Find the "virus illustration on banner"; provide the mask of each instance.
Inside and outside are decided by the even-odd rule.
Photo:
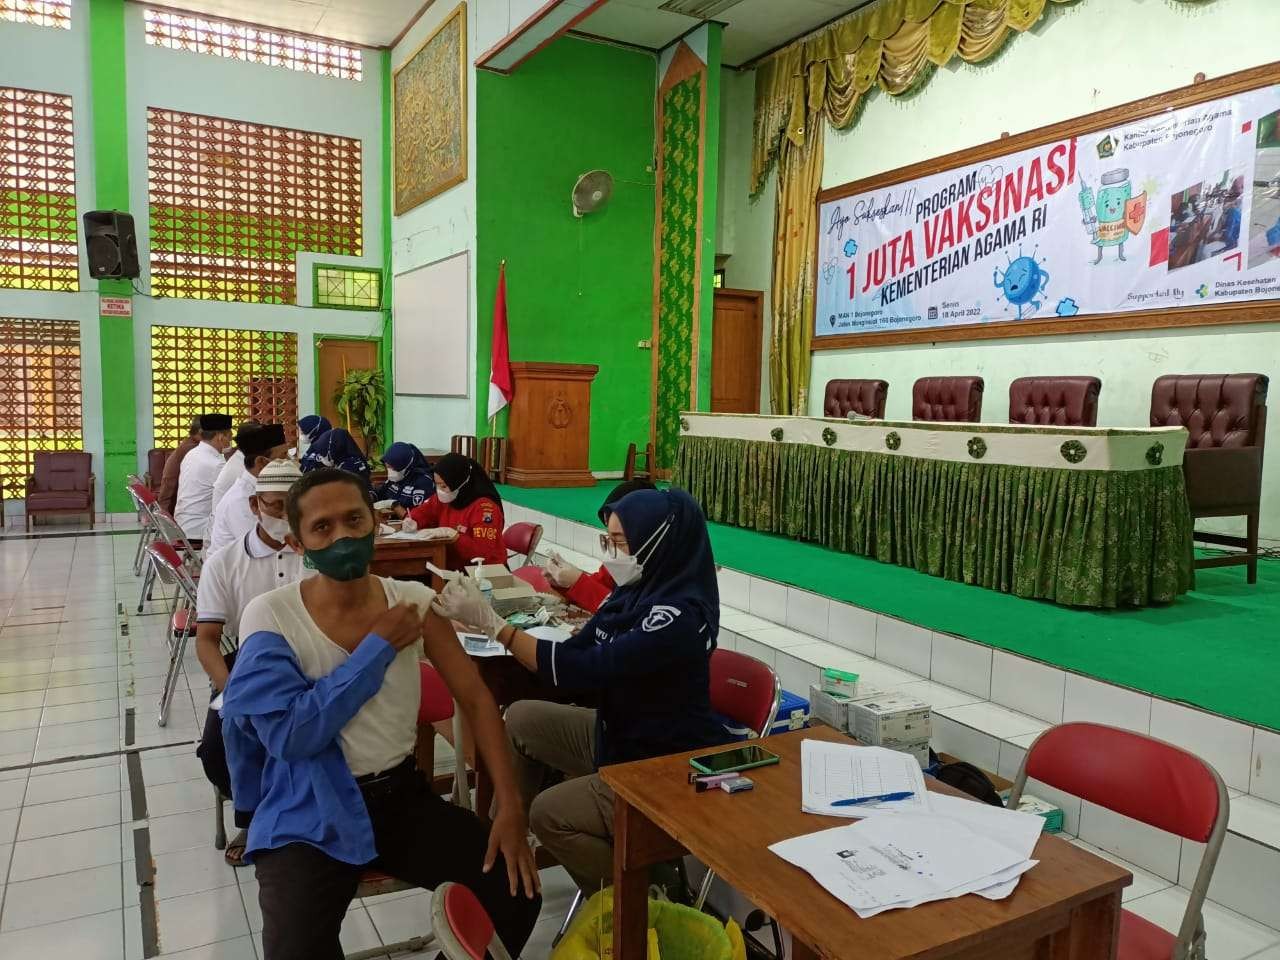
[[[1145,221],[1147,198],[1146,192],[1133,196],[1128,169],[1118,168],[1103,173],[1097,197],[1082,177],[1079,193],[1079,201],[1083,217],[1082,221],[1091,242],[1098,250],[1094,265],[1102,261],[1104,249],[1109,246],[1117,247],[1118,261],[1125,261],[1124,245],[1130,235],[1139,235]]]
[[[1033,314],[1040,309],[1041,303],[1035,298],[1044,294],[1050,279],[1048,272],[1044,270],[1043,261],[1035,258],[1038,246],[1030,256],[1022,254],[1020,246],[1018,258],[1010,260],[1002,275],[999,267],[993,268],[993,283],[1010,306],[1016,307],[1018,320],[1023,319],[1023,310],[1029,303]]]

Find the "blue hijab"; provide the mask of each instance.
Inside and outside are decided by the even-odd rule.
[[[382,461],[388,468],[403,472],[407,475],[419,472],[430,472],[430,466],[421,452],[415,445],[405,442],[395,442],[389,446],[383,455]]]
[[[643,565],[643,574],[638,582],[615,589],[595,617],[610,623],[617,629],[627,629],[626,622],[644,616],[652,606],[659,604],[681,604],[698,612],[709,625],[711,638],[717,636],[720,611],[717,575],[705,520],[699,504],[683,490],[637,490],[605,508],[617,515],[632,552]],[[670,526],[656,544],[646,545],[665,522]]]
[[[297,421],[300,434],[312,442],[316,441],[322,434],[332,430],[332,425],[324,416],[314,415],[305,416]]]
[[[334,428],[318,437],[308,449],[301,463],[302,472],[306,473],[324,466],[331,466],[361,476],[368,484],[370,473],[369,466],[366,458],[348,431],[341,428]]]

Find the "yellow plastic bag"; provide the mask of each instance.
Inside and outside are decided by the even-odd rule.
[[[727,929],[712,916],[682,905],[658,900],[649,900],[648,960],[745,960],[745,945],[737,925],[730,920]],[[612,943],[613,899],[612,888],[607,888],[593,896],[584,904],[560,943],[553,952],[551,960],[612,960]]]

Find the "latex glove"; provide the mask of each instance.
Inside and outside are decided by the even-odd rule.
[[[406,515],[403,520],[401,527],[402,532],[408,533],[412,533],[418,530],[417,522],[410,516]]]
[[[449,582],[442,592],[438,594],[432,605],[435,612],[445,619],[456,621],[484,633],[491,639],[496,639],[501,630],[507,625],[505,619],[498,615],[484,596],[478,584],[470,577],[463,577]]]
[[[563,589],[571,588],[583,574],[582,570],[564,560],[556,551],[550,553],[546,570],[549,577],[554,584]]]

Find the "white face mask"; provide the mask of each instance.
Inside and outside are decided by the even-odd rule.
[[[643,576],[643,565],[630,555],[625,555],[614,558],[608,558],[603,561],[604,567],[617,586],[622,587],[638,581]]]
[[[406,472],[388,467],[387,470],[387,479],[392,482],[399,482],[403,480]]]
[[[437,487],[436,496],[439,502],[446,504],[453,502],[456,498],[458,492],[454,490],[443,490]]]
[[[300,459],[306,453],[312,442],[306,436],[300,436],[298,440],[298,444],[296,449],[297,455]]]
[[[287,519],[274,517],[260,512],[258,516],[258,523],[269,537],[275,541],[283,543],[286,537],[290,532],[290,527]]]
[[[635,555],[620,555],[618,556],[607,556],[602,564],[617,586],[622,587],[639,581],[643,577],[644,565]],[[648,552],[650,556],[661,542],[670,526],[670,521],[665,521],[636,553],[638,554]]]

